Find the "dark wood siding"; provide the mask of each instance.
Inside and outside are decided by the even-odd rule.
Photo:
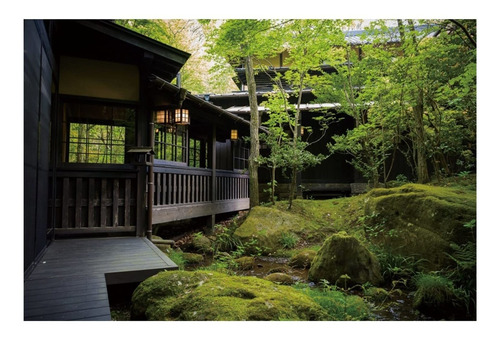
[[[26,271],[46,245],[48,197],[48,182],[50,159],[50,125],[52,76],[53,70],[52,61],[52,55],[43,23],[39,21],[28,20],[24,22],[24,166],[24,232],[25,236],[24,253],[24,267]]]

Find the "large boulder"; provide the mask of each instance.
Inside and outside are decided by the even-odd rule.
[[[344,283],[350,286],[357,284],[362,284],[369,282],[374,285],[379,284],[382,280],[379,263],[375,256],[362,244],[354,237],[348,235],[344,231],[331,236],[324,242],[317,255],[312,262],[309,272],[309,280],[316,282],[326,280],[332,284],[344,285]]]
[[[266,252],[273,252],[284,247],[283,242],[283,237],[287,235],[295,235],[302,239],[309,240],[317,235],[320,226],[312,220],[304,219],[299,215],[279,210],[275,208],[263,207],[253,207],[243,224],[235,230],[234,235],[238,237],[244,242],[255,240],[257,246]]]
[[[131,318],[135,320],[189,320],[194,321],[211,320],[215,321],[250,320],[324,320],[328,318],[326,311],[309,297],[291,287],[278,285],[269,281],[253,277],[231,276],[217,272],[201,271],[164,271],[153,276],[142,282],[134,292],[132,297]]]
[[[388,250],[392,253],[407,256],[414,256],[424,260],[424,264],[428,270],[438,270],[450,265],[450,259],[446,254],[451,252],[450,243],[463,244],[474,237],[470,229],[464,228],[464,225],[476,218],[476,198],[475,191],[426,185],[408,184],[397,188],[385,189],[374,189],[367,194],[365,200],[365,233],[370,242]]]

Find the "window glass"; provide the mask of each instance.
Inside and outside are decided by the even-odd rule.
[[[61,157],[63,162],[76,163],[117,164],[122,164],[126,163],[126,152],[131,146],[135,144],[135,109],[127,107],[88,103],[63,103],[62,123],[62,152]]]
[[[174,126],[163,124],[155,124],[155,158],[163,160],[187,163],[187,128],[184,126]]]

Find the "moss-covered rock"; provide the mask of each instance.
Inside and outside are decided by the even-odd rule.
[[[306,268],[304,269],[310,268],[310,266],[314,258],[317,254],[318,253],[314,250],[309,249],[302,251],[291,258],[289,264],[292,268]]]
[[[373,254],[353,236],[349,236],[344,231],[333,235],[326,240],[312,262],[309,272],[309,280],[318,282],[323,279],[335,284],[342,277],[340,284],[346,283],[347,285],[362,284],[369,282],[375,285],[379,284],[382,280],[379,262]],[[345,274],[350,278],[344,282]]]
[[[254,265],[255,265],[255,261],[254,257],[249,256],[245,256],[237,259],[234,261],[237,263],[238,267],[238,269],[243,270],[249,270],[253,269]]]
[[[188,253],[184,252],[182,255],[184,259],[186,264],[199,264],[203,262],[204,260],[204,259],[203,255],[194,253]]]
[[[205,254],[209,254],[213,253],[213,247],[212,242],[209,238],[204,235],[200,234],[202,233],[199,233],[195,234],[192,241],[192,245],[196,251]]]
[[[284,273],[279,272],[275,272],[264,277],[264,279],[275,283],[286,285],[290,285],[294,283],[294,282],[293,278],[289,275]]]
[[[259,247],[264,250],[269,252],[273,252],[284,247],[282,240],[283,235],[295,235],[301,239],[311,240],[311,235],[316,235],[320,232],[321,226],[310,220],[305,219],[300,216],[274,208],[264,207],[253,207],[246,219],[240,227],[236,229],[234,235],[240,238],[244,243],[252,240],[256,240]]]
[[[135,320],[190,320],[194,321],[211,320],[322,320],[327,319],[327,314],[321,307],[310,298],[290,287],[277,285],[269,281],[252,277],[231,276],[217,272],[201,271],[188,272],[184,271],[166,271],[157,274],[141,283],[134,292],[132,299],[131,318]]]
[[[476,198],[475,191],[415,184],[408,184],[397,188],[372,190],[366,195],[365,215],[365,228],[366,236],[372,243],[389,250],[394,254],[409,255],[415,255],[426,260],[427,269],[434,270],[446,267],[449,263],[449,258],[445,253],[450,252],[450,243],[463,244],[471,237],[471,232],[462,226],[476,217]]]

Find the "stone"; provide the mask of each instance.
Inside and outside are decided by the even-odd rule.
[[[263,279],[267,280],[272,281],[272,282],[285,285],[292,285],[294,282],[293,278],[290,275],[283,273],[276,272],[268,275]]]
[[[305,250],[293,256],[290,260],[289,265],[293,268],[298,268],[305,269],[310,268],[310,266],[314,258],[317,254],[317,252],[313,250]]]
[[[252,270],[255,264],[255,259],[252,257],[248,256],[244,256],[237,259],[234,261],[237,263],[238,267],[238,269],[243,270]]]
[[[212,242],[209,238],[201,234],[195,234],[193,238],[192,245],[196,251],[200,252],[204,254],[209,254],[213,253],[213,249]]]
[[[182,256],[184,259],[186,264],[199,264],[203,262],[204,260],[204,259],[203,255],[194,253],[188,253],[184,252],[182,255]]]
[[[318,282],[322,280],[326,280],[331,284],[336,284],[342,287],[345,285],[351,286],[357,284],[362,284],[369,282],[375,286],[382,282],[379,263],[376,257],[362,244],[354,237],[344,232],[340,232],[329,237],[324,243],[312,263],[308,274],[311,281]]]
[[[474,236],[470,229],[464,228],[465,224],[476,218],[476,198],[475,191],[426,185],[408,184],[400,187],[387,189],[373,189],[366,195],[365,214],[365,231],[367,239],[372,243],[394,254],[414,257],[425,260],[422,264],[426,270],[440,270],[452,264],[450,257],[445,254],[451,252],[450,243],[462,244],[472,240]]]
[[[229,275],[218,272],[204,271],[163,271],[143,281],[132,294],[131,319],[136,320],[208,321],[281,320],[328,320],[328,315],[324,309],[308,296],[291,287],[278,285],[270,281],[254,277]]]

